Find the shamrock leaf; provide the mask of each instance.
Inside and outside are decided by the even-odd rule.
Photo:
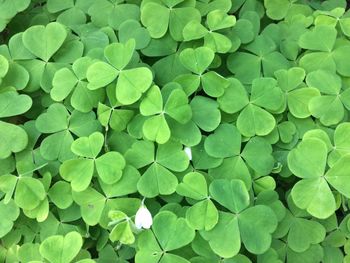
[[[183,262],[189,262],[181,257],[171,253],[171,252],[188,244],[194,239],[195,233],[193,229],[189,226],[184,218],[179,218],[171,212],[167,211],[162,211],[155,216],[152,228],[153,232],[149,230],[145,231],[139,238],[138,243],[140,250],[136,254],[135,260],[138,262]],[[168,235],[169,231],[164,231],[165,225],[172,235]],[[168,251],[163,255],[164,251]]]
[[[285,217],[282,222],[282,226],[286,226],[286,231],[288,231],[287,241],[288,239],[288,245],[293,251],[298,252],[303,252],[310,248],[312,244],[317,244],[324,240],[326,233],[326,231],[323,225],[316,221],[310,220],[297,209],[293,208],[293,204],[291,204],[292,201],[290,197],[288,197],[288,202],[292,208],[292,213],[288,211]]]
[[[328,218],[336,209],[335,199],[328,184],[329,184],[345,196],[349,196],[349,192],[346,185],[347,175],[346,170],[348,169],[346,163],[348,160],[347,156],[342,157],[324,176],[328,151],[325,143],[319,139],[315,138],[307,138],[299,144],[297,148],[292,150],[288,156],[288,165],[290,170],[297,176],[302,178],[293,188],[291,193],[293,200],[298,207],[302,209],[306,209],[310,214],[318,218]]]
[[[136,141],[128,151],[126,151],[125,156],[126,161],[138,168],[144,167],[149,165],[138,182],[137,187],[139,192],[146,197],[154,197],[160,194],[167,195],[174,193],[178,183],[178,178],[170,171],[181,172],[188,168],[189,160],[186,154],[183,150],[181,144],[171,141],[165,144],[159,145],[155,155],[155,148],[153,143],[148,141]],[[144,156],[147,151],[148,157]],[[142,157],[140,159],[136,156]],[[141,156],[147,157],[145,159]]]
[[[188,6],[180,6],[183,1],[171,2],[172,1],[166,2],[166,1],[161,3],[151,2],[144,5],[141,9],[141,20],[144,26],[146,27],[152,38],[160,38],[164,36],[169,29],[170,34],[175,41],[180,41],[183,39],[182,32],[183,28],[189,21],[193,20],[199,22],[201,17],[199,11],[192,4]]]
[[[123,244],[130,244],[134,243],[135,239],[135,238],[132,232],[130,224],[130,219],[127,215],[120,211],[110,211],[109,213],[109,217],[112,221],[112,224],[116,224],[113,228],[109,236],[110,240],[114,242],[115,241],[119,241]]]
[[[153,116],[145,120],[142,131],[144,135],[148,140],[155,141],[160,144],[166,143],[171,137],[171,133],[166,116],[170,117],[177,122],[181,124],[186,124],[191,119],[192,115],[192,111],[190,106],[188,103],[188,99],[185,93],[182,89],[178,88],[173,90],[169,95],[164,105],[163,104],[163,96],[158,86],[152,86],[142,101],[140,105],[140,111],[142,115],[147,116]]]
[[[238,130],[235,126],[228,124],[221,124],[214,132],[214,133],[208,136],[205,141],[205,148],[207,153],[212,156],[218,158],[224,158],[239,155],[240,151],[241,143],[241,136]],[[230,140],[226,141],[225,138],[230,138]]]
[[[87,68],[92,64],[92,60],[86,56],[75,61],[72,66],[73,72],[69,69],[65,68],[58,70],[55,74],[53,80],[53,87],[50,92],[52,99],[56,101],[61,101],[67,98],[71,93],[70,101],[71,105],[77,110],[83,112],[87,112],[91,111],[95,107],[97,107],[99,101],[103,100],[104,94],[102,90],[90,90],[87,88],[86,75]]]
[[[282,69],[287,69],[289,66],[289,62],[281,53],[276,50],[277,49],[276,45],[273,40],[269,37],[265,35],[259,35],[253,42],[244,47],[247,52],[236,52],[228,56],[227,66],[230,71],[235,74],[235,77],[245,84],[251,84],[254,79],[261,77],[262,73],[266,77],[272,77],[275,71]]]
[[[40,246],[40,254],[51,263],[62,263],[71,262],[76,256],[79,252],[82,246],[83,242],[81,236],[78,232],[70,232],[64,236],[59,235],[55,235],[48,238],[44,240]]]
[[[2,175],[0,181],[0,189],[5,195],[4,204],[8,204],[13,199],[11,199],[14,193],[14,200],[16,205],[26,211],[32,210],[40,206],[41,202],[46,200],[46,190],[42,182],[38,179],[26,176],[19,177],[9,174],[5,175]]]
[[[215,206],[208,195],[208,188],[206,180],[202,174],[196,172],[192,172],[185,175],[182,182],[177,187],[176,192],[182,196],[185,196],[199,201],[188,209],[186,213],[186,218],[190,226],[197,230],[201,230],[205,229],[207,231],[213,228],[216,224],[218,220],[218,212]]]
[[[190,104],[192,109],[192,118],[195,124],[201,129],[207,132],[208,132],[212,131],[216,129],[220,123],[221,119],[221,114],[218,108],[218,106],[217,102],[209,98],[201,96],[195,96],[192,100]]]
[[[303,55],[300,60],[300,66],[304,68],[307,72],[311,72],[320,69],[329,71],[333,72],[337,71],[340,75],[349,76],[350,72],[348,69],[348,63],[347,65],[349,46],[347,45],[335,45],[336,41],[337,33],[336,29],[330,25],[317,25],[311,30],[306,32],[300,36],[299,41],[299,45],[300,47],[314,51]],[[321,39],[325,39],[325,41],[320,41]]]
[[[31,108],[32,104],[32,100],[29,96],[25,95],[20,95],[13,91],[7,91],[9,92],[0,93],[0,106],[1,104],[0,112],[0,118],[8,117],[22,114],[26,112]]]
[[[271,78],[258,78],[253,81],[251,94],[249,99],[246,91],[243,85],[238,80],[231,80],[231,85],[226,90],[224,94],[218,100],[220,106],[226,113],[235,113],[240,111],[237,121],[237,127],[241,134],[247,137],[251,137],[255,135],[263,136],[269,134],[274,129],[276,122],[273,116],[270,112],[277,111],[284,103],[284,97],[282,91],[277,85],[276,80]],[[227,102],[238,95],[241,101],[233,104]]]
[[[40,151],[43,157],[48,160],[57,160],[64,161],[73,157],[74,155],[70,148],[73,141],[72,133],[78,136],[85,136],[99,129],[100,126],[98,122],[95,118],[94,112],[84,113],[73,111],[71,115],[67,110],[66,107],[59,103],[55,103],[50,106],[47,111],[38,116],[35,125],[38,131],[49,135],[41,142]]]
[[[125,166],[125,161],[123,156],[117,152],[108,152],[97,158],[98,155],[102,148],[104,141],[104,137],[100,132],[96,132],[87,137],[83,137],[79,138],[72,143],[71,148],[72,152],[77,155],[85,158],[67,160],[60,166],[60,172],[62,178],[70,182],[73,190],[77,192],[85,191],[90,183],[96,166],[97,173],[102,181],[107,184],[112,184],[118,181],[122,176],[122,172]]]
[[[298,67],[294,67],[287,70],[280,70],[275,72],[275,76],[282,91],[284,91],[286,95],[287,105],[289,110],[294,117],[301,118],[305,118],[310,116],[311,114],[309,107],[310,101],[315,97],[320,96],[320,92],[317,88],[313,87],[304,87],[303,81],[305,77],[305,70]]]
[[[73,191],[72,193],[72,197],[74,201],[75,202],[80,206],[80,210],[81,216],[86,224],[93,226],[100,222],[101,217],[104,209],[106,205],[106,199],[103,195],[92,188],[88,186],[88,188],[82,191],[78,192]]]
[[[340,78],[336,75],[323,70],[320,70],[309,73],[306,79],[306,83],[311,87],[316,88],[320,91],[321,95],[317,97],[313,98],[309,101],[309,109],[311,113],[314,117],[319,118],[321,122],[325,125],[331,125],[339,123],[343,119],[345,112],[343,101],[345,101],[340,93],[341,86],[341,82]],[[325,104],[328,107],[324,107]]]
[[[151,40],[149,33],[145,28],[141,27],[140,23],[135,20],[128,19],[119,26],[119,30],[118,34],[120,41],[120,42],[125,43],[130,39],[135,39],[135,49],[142,49],[148,46],[148,45]],[[128,12],[129,11],[131,9],[127,9]]]
[[[0,203],[0,213],[2,217],[2,221],[0,227],[0,236],[3,237],[11,231],[13,227],[14,223],[14,221],[18,218],[19,214],[19,209],[13,200],[11,200],[7,203],[6,203],[2,200]]]
[[[256,205],[249,208],[249,195],[244,183],[240,180],[215,180],[210,186],[210,192],[214,199],[222,205],[230,210],[233,214],[222,212],[219,213],[219,220],[217,224],[212,230],[202,233],[203,237],[208,241],[210,246],[217,255],[226,258],[232,257],[239,252],[241,244],[240,239],[248,251],[257,254],[261,254],[267,251],[270,246],[272,240],[271,235],[277,227],[277,219],[272,209],[264,205]],[[226,242],[222,243],[223,239]],[[260,219],[258,222],[256,218]]]
[[[55,22],[49,23],[46,27],[41,25],[33,26],[26,30],[23,34],[23,43],[28,50],[37,57],[46,62],[48,62],[53,55],[58,51],[67,37],[67,33],[65,29],[60,23]]]
[[[236,23],[236,17],[229,15],[222,10],[217,9],[209,12],[207,16],[206,23],[209,29],[203,26],[200,22],[194,19],[188,22],[183,29],[183,36],[185,41],[187,41],[204,38],[204,46],[209,48],[216,52],[221,53],[226,53],[230,50],[232,46],[232,42],[226,35],[216,32],[217,31],[233,27]]]
[[[92,90],[98,89],[106,86],[117,79],[116,88],[116,99],[123,104],[127,105],[132,104],[139,100],[144,92],[151,86],[153,79],[152,73],[148,68],[143,67],[128,69],[124,69],[129,63],[134,52],[135,46],[135,41],[131,39],[124,44],[116,43],[111,44],[104,49],[104,56],[108,63],[102,61],[98,61],[92,64],[88,69],[86,75],[89,83],[87,87]]]
[[[12,124],[6,122],[0,121],[0,139],[2,143],[0,145],[0,159],[3,159],[8,157],[13,152],[15,153],[24,150],[28,143],[28,136],[24,129],[23,129],[19,126]]]
[[[180,60],[184,67],[199,76],[187,75],[189,74],[182,75],[178,78],[186,79],[185,78],[191,79],[192,82],[198,83],[190,89],[197,90],[200,82],[201,82],[204,90],[209,96],[218,97],[224,93],[224,89],[229,85],[229,82],[224,78],[215,72],[214,71],[210,71],[204,74],[203,74],[205,70],[209,67],[212,62],[214,58],[214,52],[210,48],[204,47],[200,47],[195,49],[188,48],[184,50],[180,54]]]

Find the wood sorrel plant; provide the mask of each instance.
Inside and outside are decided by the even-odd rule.
[[[350,12],[346,11],[346,0],[125,0],[0,0],[0,262],[46,263],[128,263],[335,263],[350,262],[350,219],[348,215],[350,192]]]

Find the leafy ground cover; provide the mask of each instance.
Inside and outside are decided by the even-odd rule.
[[[350,193],[350,15],[343,0],[199,0],[0,0],[0,262],[97,263],[321,263],[350,262],[350,218],[348,214]]]

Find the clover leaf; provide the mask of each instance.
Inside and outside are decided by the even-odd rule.
[[[208,195],[208,188],[206,180],[202,174],[196,172],[192,172],[185,175],[182,182],[177,187],[176,192],[181,195],[187,197],[197,200],[198,202],[189,208],[186,213],[186,218],[190,226],[197,230],[201,230],[205,229],[207,231],[211,229],[215,226],[218,221],[218,212],[215,206]]]
[[[210,96],[215,97],[221,96],[224,92],[225,87],[229,85],[228,81],[214,71],[210,71],[204,74],[203,74],[205,70],[209,67],[212,62],[214,58],[214,52],[210,48],[204,47],[200,47],[196,49],[191,49],[189,48],[182,51],[180,55],[180,60],[184,67],[199,76],[192,78],[192,75],[181,75],[180,77],[183,81],[188,78],[195,82],[202,83],[203,90]],[[199,88],[195,84],[191,89],[195,90]]]
[[[201,17],[199,11],[194,7],[194,3],[186,6],[181,5],[183,1],[164,1],[159,3],[155,2],[150,2],[145,4],[141,9],[141,20],[142,22],[149,32],[152,38],[161,38],[167,33],[168,29],[172,38],[178,41],[183,40],[182,31],[187,22],[194,20],[199,22]]]
[[[147,67],[141,67],[123,70],[130,61],[134,52],[135,46],[135,41],[131,39],[124,44],[118,43],[111,44],[104,49],[104,56],[108,63],[101,61],[97,61],[90,66],[87,71],[87,79],[89,83],[87,87],[92,90],[95,90],[105,86],[117,79],[116,90],[116,98],[122,103],[128,105],[133,103],[140,99],[141,95],[151,86],[153,78],[152,72]]]
[[[277,111],[284,104],[284,97],[282,91],[277,85],[277,81],[272,78],[258,78],[253,81],[250,99],[245,88],[237,79],[230,79],[231,85],[227,88],[225,92],[218,100],[221,109],[228,113],[235,113],[241,111],[237,119],[237,128],[244,136],[249,137],[256,135],[262,136],[270,133],[274,128],[276,124],[275,118],[273,116],[269,111]],[[230,103],[231,99],[236,96],[240,98],[240,101],[235,103]]]
[[[254,79],[261,77],[262,73],[266,77],[272,77],[275,71],[282,69],[287,69],[289,66],[289,62],[280,52],[276,51],[277,47],[273,40],[268,36],[263,35],[259,35],[253,42],[249,44],[244,48],[247,52],[235,52],[229,56],[227,62],[227,66],[230,71],[235,74],[235,77],[245,84],[251,84]]]
[[[57,52],[62,45],[65,40],[67,36],[66,29],[60,23],[54,22],[53,23],[49,23],[46,27],[41,25],[34,26],[30,28],[23,33],[23,43],[28,50],[34,55],[47,63],[51,57]]]
[[[145,231],[139,238],[138,243],[140,249],[137,251],[135,259],[139,262],[189,262],[180,256],[179,256],[170,252],[189,244],[194,239],[195,233],[193,229],[189,226],[184,218],[179,218],[171,212],[167,211],[162,211],[155,216],[152,228],[153,232],[149,230]],[[168,236],[166,231],[164,230],[165,225],[173,234],[172,236]],[[167,253],[163,252],[167,251]]]
[[[139,192],[146,197],[153,197],[160,194],[167,195],[174,193],[178,184],[178,178],[170,171],[179,172],[185,171],[189,164],[189,160],[186,154],[183,150],[181,144],[170,140],[168,143],[159,145],[155,155],[155,147],[153,143],[148,141],[136,141],[128,151],[126,151],[125,156],[126,161],[137,168],[148,166],[138,182],[137,187]],[[148,156],[141,157],[147,152]]]
[[[14,221],[18,218],[19,214],[19,209],[18,207],[13,200],[10,200],[10,201],[6,203],[3,201],[0,202],[0,212],[2,216],[2,222],[0,228],[0,236],[3,237],[11,231],[13,227],[14,223]]]
[[[304,68],[308,72],[314,71],[318,69],[328,70],[334,72],[336,71],[344,76],[348,76],[350,73],[347,68],[347,56],[349,48],[349,45],[335,45],[337,33],[336,29],[334,27],[327,25],[317,25],[311,30],[306,32],[300,36],[299,43],[299,47],[314,51],[307,54],[304,54],[300,60],[300,66]],[[316,68],[312,65],[320,65],[322,61],[322,66]],[[326,39],[326,41],[319,42],[320,39]]]
[[[58,235],[52,236],[44,240],[40,247],[40,254],[51,263],[56,263],[71,262],[79,252],[82,246],[83,241],[80,234],[76,232],[70,232],[66,234],[68,235],[62,236]]]
[[[104,183],[111,184],[115,183],[121,178],[125,163],[124,157],[119,152],[108,152],[97,158],[98,155],[101,150],[104,143],[104,137],[100,132],[96,132],[87,137],[81,137],[74,141],[71,146],[72,153],[85,158],[66,160],[60,168],[60,173],[63,178],[71,183],[72,189],[75,191],[80,192],[86,189],[89,185],[93,176],[95,167],[99,176]]]
[[[293,174],[303,179],[296,183],[291,192],[292,198],[296,205],[302,209],[305,209],[312,215],[319,218],[328,218],[336,209],[335,199],[329,186],[330,185],[347,197],[350,193],[346,190],[347,186],[346,182],[347,178],[346,172],[348,159],[347,155],[342,158],[325,174],[327,155],[327,148],[324,142],[316,138],[307,138],[299,144],[297,148],[292,150],[288,156],[288,165]],[[304,191],[307,189],[313,189],[313,191]]]
[[[215,31],[233,27],[236,22],[236,17],[232,16],[221,10],[217,9],[208,13],[206,23],[209,29],[208,29],[195,19],[193,19],[187,23],[183,29],[183,36],[185,41],[187,41],[204,38],[204,46],[209,48],[216,52],[221,53],[226,53],[231,49],[232,45],[231,40],[226,36],[222,34]]]
[[[72,66],[73,72],[69,69],[65,68],[58,70],[55,74],[53,80],[53,87],[50,92],[52,99],[59,102],[65,99],[72,93],[70,98],[70,102],[74,109],[78,110],[82,112],[90,112],[93,108],[97,107],[98,103],[104,98],[104,94],[102,90],[90,90],[87,88],[86,73],[88,66],[92,64],[92,60],[86,56],[75,61]]]
[[[341,89],[341,81],[338,76],[326,71],[321,70],[317,70],[312,72],[308,74],[306,79],[306,83],[311,87],[317,88],[320,92],[322,96],[317,97],[313,98],[309,101],[309,109],[311,113],[314,117],[319,118],[322,123],[326,125],[331,125],[339,123],[343,119],[344,115],[344,106],[343,104],[347,105],[347,101],[346,92],[344,92],[344,97],[342,96]],[[328,104],[327,108],[323,107]]]
[[[188,103],[188,99],[185,93],[182,89],[174,89],[169,95],[166,101],[163,106],[163,97],[158,86],[152,86],[140,104],[140,111],[143,116],[152,116],[145,120],[143,126],[143,133],[147,140],[155,141],[160,144],[166,143],[171,137],[171,133],[165,116],[168,116],[176,121],[181,124],[186,124],[191,119],[192,115],[192,111],[190,106]]]
[[[219,220],[216,226],[210,231],[202,233],[203,237],[208,241],[210,246],[217,255],[226,258],[232,257],[239,252],[241,244],[241,239],[248,251],[258,254],[264,253],[269,247],[272,239],[270,234],[277,228],[277,219],[272,209],[263,205],[257,205],[249,208],[249,195],[245,185],[242,180],[227,180],[221,179],[211,183],[210,188],[210,192],[214,199],[233,213],[219,212]],[[259,221],[254,220],[258,217]],[[224,244],[221,242],[225,240]]]

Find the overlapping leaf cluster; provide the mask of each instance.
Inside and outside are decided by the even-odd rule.
[[[0,239],[0,262],[103,263],[117,262],[156,263],[283,263],[333,263],[350,262],[350,218],[348,214],[350,193],[350,16],[344,0],[313,1],[293,0],[53,0],[0,0]],[[154,221],[151,229],[138,229],[135,224],[135,213],[144,203],[151,212]]]

